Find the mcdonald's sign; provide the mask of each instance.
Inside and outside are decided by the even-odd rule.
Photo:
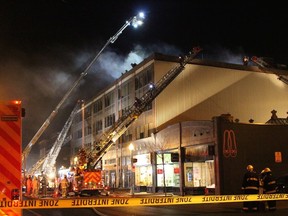
[[[229,157],[236,157],[237,155],[237,145],[235,133],[233,130],[225,130],[223,134],[223,153],[224,157],[228,158]]]

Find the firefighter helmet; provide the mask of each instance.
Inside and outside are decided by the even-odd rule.
[[[267,173],[271,172],[271,169],[267,167],[264,169],[264,173]]]
[[[247,168],[248,171],[253,171],[254,167],[252,165],[248,165]]]

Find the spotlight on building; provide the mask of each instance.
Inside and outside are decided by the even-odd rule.
[[[247,66],[249,61],[249,58],[246,56],[244,56],[243,59],[243,65]]]

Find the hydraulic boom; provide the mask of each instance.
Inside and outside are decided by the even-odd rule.
[[[61,131],[56,140],[54,144],[50,150],[44,162],[42,167],[42,171],[44,171],[44,173],[48,174],[52,172],[55,166],[56,160],[59,154],[64,142],[66,138],[66,136],[72,124],[74,118],[79,108],[79,102],[78,102],[72,111],[69,117]]]
[[[125,23],[116,33],[116,34],[109,38],[109,39],[94,58],[93,59],[83,72],[81,73],[79,78],[75,81],[73,85],[64,96],[62,99],[43,124],[26,147],[22,153],[22,164],[25,162],[30,152],[33,145],[37,142],[40,137],[48,127],[57,114],[59,110],[75,88],[79,85],[80,81],[86,76],[89,70],[94,63],[107,46],[111,43],[113,43],[117,40],[119,36],[128,26],[132,25],[136,28],[137,27],[143,23],[144,15],[143,13],[140,13],[136,16],[132,17],[127,21]]]
[[[65,142],[67,138],[67,134],[72,124],[74,118],[76,114],[79,107],[79,100],[70,115],[63,128],[62,129],[53,145],[48,154],[36,162],[30,170],[29,170],[27,174],[32,175],[38,170],[42,167],[41,171],[44,171],[45,174],[49,174],[53,172],[56,161],[61,149]]]

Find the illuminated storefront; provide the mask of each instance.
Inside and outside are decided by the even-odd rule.
[[[214,162],[213,155],[209,154],[208,147],[209,149],[209,144],[204,144],[206,145],[199,145],[192,147],[187,147],[185,150],[185,159],[184,168],[185,186],[188,187],[196,187],[215,188],[215,177]]]
[[[166,153],[162,154],[157,154],[157,187],[165,187],[163,186],[170,187],[179,187],[180,185],[180,175],[179,163],[177,162],[178,163],[171,162],[171,153]],[[164,160],[162,162],[162,156],[164,156]],[[164,183],[164,177],[165,179],[165,186]],[[164,165],[163,163],[164,161]]]
[[[144,154],[140,155],[136,155],[133,157],[137,159],[137,162],[134,164],[135,168],[135,185],[139,186],[143,186],[150,187],[153,185],[152,172],[151,158],[150,154]]]

